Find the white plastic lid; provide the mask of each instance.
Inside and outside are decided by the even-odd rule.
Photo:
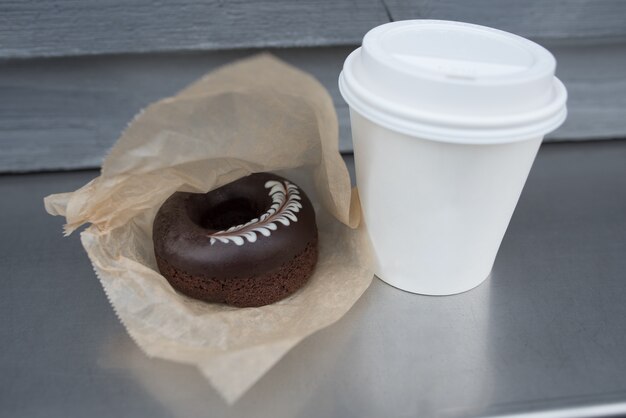
[[[566,89],[554,75],[556,62],[551,53],[536,43],[510,33],[477,25],[457,22],[432,20],[408,20],[385,24],[368,31],[363,40],[363,44],[346,59],[339,81],[340,91],[351,108],[371,120],[390,129],[418,137],[457,143],[495,143],[516,141],[544,135],[560,126],[566,118]]]

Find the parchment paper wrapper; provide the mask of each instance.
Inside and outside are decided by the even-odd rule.
[[[174,96],[152,104],[135,118],[119,139],[104,162],[100,176],[75,192],[50,195],[44,201],[49,214],[66,216],[66,235],[87,222],[92,224],[81,233],[81,240],[114,309],[130,335],[147,355],[195,365],[229,403],[233,403],[299,341],[341,318],[369,286],[373,277],[368,240],[361,229],[351,229],[358,225],[360,210],[356,193],[351,193],[349,174],[338,151],[338,125],[331,98],[314,78],[268,55],[261,55],[215,70]],[[175,292],[156,268],[151,236],[152,220],[163,201],[176,190],[206,192],[250,173],[262,171],[276,172],[296,182],[309,195],[316,209],[320,238],[319,262],[313,275],[305,287],[289,298],[269,306],[242,309],[196,301]]]

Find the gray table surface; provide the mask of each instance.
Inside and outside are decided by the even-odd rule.
[[[0,417],[173,417],[220,416],[288,417],[473,416],[554,410],[565,415],[604,413],[626,409],[626,141],[543,145],[501,247],[491,278],[473,291],[452,297],[427,297],[404,293],[376,279],[366,293],[340,322],[311,336],[290,352],[235,405],[229,408],[194,368],[148,358],[134,345],[112,311],[76,235],[64,239],[61,234],[62,219],[46,215],[41,198],[50,193],[74,190],[98,174],[94,171],[0,176],[0,265],[3,278],[0,294]],[[575,409],[605,404],[605,409]]]

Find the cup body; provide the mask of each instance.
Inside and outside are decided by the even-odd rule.
[[[556,61],[550,52],[536,43],[513,34],[482,26],[459,22],[431,20],[411,20],[387,23],[372,29],[365,35],[362,45],[348,56],[339,79],[339,88],[350,109],[358,188],[365,222],[375,253],[377,275],[389,284],[410,292],[433,295],[448,295],[470,290],[487,278],[543,137],[561,125],[566,117],[567,88],[555,77]]]
[[[379,125],[350,109],[357,180],[365,224],[373,245],[376,261],[375,271],[377,276],[393,286],[410,292],[431,295],[446,295],[460,293],[474,288],[487,278],[541,142],[542,136],[533,137],[520,141],[489,144],[469,144],[434,141],[397,132]]]

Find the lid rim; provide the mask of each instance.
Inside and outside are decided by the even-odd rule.
[[[413,119],[369,105],[355,96],[352,92],[350,85],[346,82],[345,71],[342,71],[339,77],[339,89],[344,99],[352,109],[364,117],[388,129],[408,135],[436,141],[463,144],[495,144],[515,142],[529,139],[539,136],[543,136],[559,127],[565,121],[567,114],[566,104],[567,93],[565,87],[558,78],[554,76],[554,86],[558,94],[555,100],[549,105],[527,114],[538,113],[544,113],[543,117],[536,116],[535,120],[521,119],[514,123],[484,123],[465,124],[453,123],[449,120],[441,120],[440,123],[419,120],[419,117]],[[551,112],[545,112],[552,106]],[[376,96],[379,101],[380,96]]]

